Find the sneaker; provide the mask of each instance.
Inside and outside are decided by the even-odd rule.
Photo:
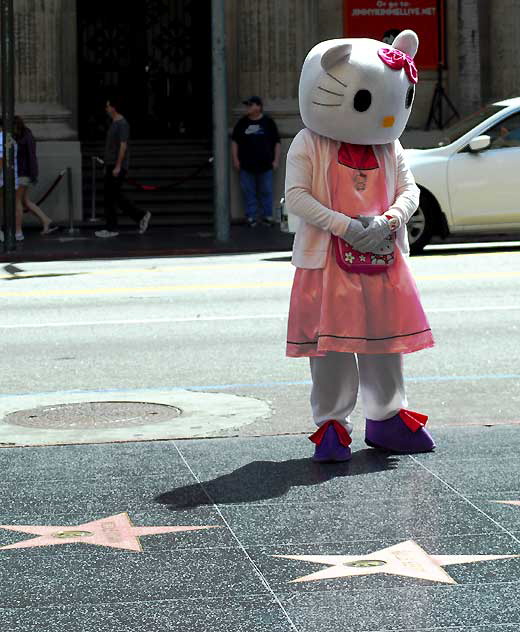
[[[248,218],[247,221],[249,227],[252,228],[256,227],[257,225],[256,219],[252,218]]]
[[[44,227],[40,234],[43,235],[48,235],[58,230],[60,226],[57,226],[51,222],[52,223],[50,223]]]
[[[265,226],[270,227],[274,226],[274,222],[272,218],[273,217],[263,217],[261,220],[262,225]]]
[[[150,212],[146,212],[146,213],[141,220],[139,226],[139,232],[140,234],[144,234],[148,228],[149,223],[152,216]]]
[[[101,231],[97,231],[95,232],[95,236],[99,238],[111,238],[119,236],[119,232],[114,231],[102,230]]]
[[[18,232],[20,233],[16,233],[15,236],[16,241],[22,241],[24,240],[24,236],[22,232]]]

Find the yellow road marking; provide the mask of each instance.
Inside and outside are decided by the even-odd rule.
[[[492,271],[488,272],[463,273],[459,274],[444,274],[422,275],[415,275],[415,279],[418,281],[441,280],[455,280],[478,279],[489,279],[498,278],[515,277],[520,276],[520,271]]]
[[[49,289],[20,291],[0,292],[0,298],[20,298],[44,296],[78,296],[101,295],[111,295],[135,293],[166,292],[199,292],[219,290],[286,288],[290,288],[293,282],[287,281],[246,282],[169,285],[126,287],[89,288],[81,289]],[[504,278],[520,277],[520,271],[491,272],[452,274],[418,275],[414,278],[418,281],[439,281]]]
[[[273,282],[269,281],[270,282],[213,284],[173,285],[133,287],[109,288],[75,289],[54,290],[50,289],[46,290],[21,291],[7,292],[0,292],[0,297],[24,297],[47,296],[62,296],[93,295],[131,293],[170,292],[188,292],[214,290],[237,289],[246,289],[290,287],[292,282],[288,281]]]

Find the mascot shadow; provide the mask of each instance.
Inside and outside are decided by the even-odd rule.
[[[208,481],[177,488],[162,494],[155,498],[156,502],[169,506],[173,509],[187,509],[205,505],[250,503],[285,496],[292,487],[307,487],[318,486],[336,478],[366,475],[395,469],[399,462],[398,458],[389,454],[378,453],[368,448],[354,453],[350,461],[343,463],[320,464],[314,462],[309,458],[293,459],[285,461],[254,461],[231,472]]]

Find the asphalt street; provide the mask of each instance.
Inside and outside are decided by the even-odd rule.
[[[118,400],[118,393],[133,393],[141,401],[154,401],[154,393],[182,389],[233,394],[262,400],[271,410],[259,418],[240,418],[235,427],[199,429],[201,436],[300,433],[311,429],[308,404],[309,380],[307,361],[285,358],[284,353],[287,308],[293,270],[287,253],[232,256],[37,263],[6,265],[0,270],[0,298],[4,306],[0,317],[2,398],[16,403],[16,396],[30,396],[37,407],[39,395],[52,393],[55,400],[70,401],[71,391],[85,398],[102,390],[102,398]],[[410,408],[428,413],[432,425],[520,423],[520,365],[520,248],[512,244],[487,245],[482,249],[467,246],[430,249],[425,256],[410,259],[436,339],[436,348],[408,355],[405,362]]]

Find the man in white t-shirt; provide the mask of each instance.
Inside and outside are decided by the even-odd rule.
[[[0,117],[0,210],[4,211],[3,210],[3,188],[4,184],[3,175],[3,121]],[[15,150],[14,162],[15,170],[15,189],[18,189],[18,179],[17,156],[17,146],[15,142],[14,146]],[[0,242],[4,242],[4,236],[3,231],[4,230],[0,229]]]

